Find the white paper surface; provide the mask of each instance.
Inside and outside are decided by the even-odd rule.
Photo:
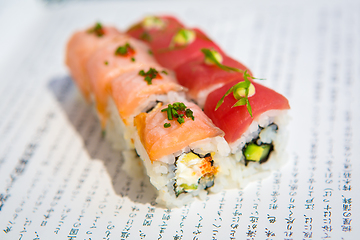
[[[0,58],[0,239],[247,239],[355,239],[359,236],[360,214],[359,164],[360,150],[359,126],[360,118],[360,4],[315,3],[303,2],[294,4],[237,2],[218,3],[214,2],[93,2],[42,6],[41,2],[25,1],[23,7],[0,3],[5,7],[0,12],[2,35],[0,43],[4,50]],[[292,121],[289,126],[288,164],[265,180],[251,183],[246,189],[225,191],[179,209],[168,210],[154,206],[155,192],[148,179],[134,179],[121,170],[122,161],[120,153],[112,150],[109,143],[102,139],[99,123],[91,109],[81,98],[64,65],[64,51],[66,42],[72,32],[91,25],[98,20],[124,29],[148,13],[170,13],[180,18],[186,25],[200,27],[231,55],[248,66],[257,77],[266,78],[262,83],[285,95],[290,100]]]

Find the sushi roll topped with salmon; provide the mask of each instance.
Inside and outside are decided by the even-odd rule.
[[[92,91],[86,66],[89,59],[95,51],[104,46],[105,46],[116,38],[121,38],[126,36],[114,27],[103,26],[101,23],[96,23],[95,25],[85,30],[79,31],[73,34],[68,42],[67,47],[65,61],[70,70],[71,75],[81,91],[86,100],[89,102],[91,101],[91,95]]]
[[[181,206],[191,201],[194,196],[206,195],[208,191],[218,191],[221,187],[215,186],[219,175],[219,171],[222,171],[221,159],[229,154],[230,150],[226,142],[223,137],[223,131],[216,127],[197,105],[190,102],[176,102],[164,106],[160,104],[149,113],[142,113],[135,117],[135,125],[137,130],[137,134],[135,140],[135,146],[139,155],[141,157],[153,184],[160,192],[158,200],[162,202],[166,200],[168,206]]]

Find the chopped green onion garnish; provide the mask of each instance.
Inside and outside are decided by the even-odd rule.
[[[194,118],[192,110],[186,107],[184,103],[180,102],[176,102],[172,104],[168,104],[168,107],[161,110],[161,112],[167,112],[167,118],[168,120],[172,120],[175,118],[179,124],[181,124],[185,122],[184,116],[185,117],[187,117],[193,120],[194,122]]]
[[[192,43],[195,39],[196,38],[196,34],[194,30],[186,29],[180,29],[173,37],[171,42],[169,48],[172,48],[176,45],[185,46]]]
[[[194,119],[194,118],[192,110],[188,109],[186,109],[185,113],[187,117],[192,119],[193,121]]]
[[[144,79],[148,84],[149,85],[153,84],[152,83],[152,80],[158,77],[159,75],[158,71],[154,68],[150,68],[146,73],[144,70],[140,70],[139,73],[140,76],[144,76],[145,77]],[[159,78],[161,78],[160,76]]]
[[[94,27],[90,28],[87,32],[88,33],[94,33],[96,36],[101,37],[105,34],[104,30],[101,23],[97,22]]]
[[[148,30],[153,29],[161,29],[165,27],[166,23],[161,18],[154,16],[148,16],[143,19],[142,24],[143,27]]]
[[[146,84],[151,85],[152,83],[152,78],[151,80],[150,76],[147,76],[143,79],[148,83]]]
[[[230,94],[231,93],[233,93],[234,98],[238,100],[232,107],[243,106],[241,105],[246,105],[248,111],[251,117],[253,117],[252,112],[251,105],[250,105],[248,97],[250,97],[255,94],[255,89],[253,85],[250,81],[250,79],[258,79],[253,77],[245,70],[243,74],[244,80],[244,81],[238,83],[231,87],[225,94],[218,102],[216,106],[215,111],[221,106],[224,101],[224,98]],[[249,92],[250,89],[253,92]]]
[[[174,108],[171,108],[171,112],[174,117],[176,118],[180,117],[179,116],[177,112]]]
[[[128,43],[124,44],[126,45],[120,46],[118,47],[115,52],[115,55],[127,56],[129,54],[133,54],[134,52],[134,50],[132,46]]]
[[[172,125],[169,123],[165,123],[164,126],[166,128],[168,128]]]
[[[140,39],[145,41],[150,42],[151,41],[151,37],[148,32],[144,31],[146,32],[144,32],[140,35]]]
[[[183,117],[179,117],[178,119],[177,117],[177,120],[180,124],[185,122],[184,118]]]
[[[213,50],[208,49],[205,48],[201,49],[202,52],[205,56],[205,58],[212,62],[222,69],[226,71],[233,71],[238,72],[242,72],[244,71],[236,68],[235,68],[227,66],[224,65],[219,62],[213,51]]]
[[[118,55],[125,55],[127,52],[127,46],[125,45],[126,46],[122,46],[118,47],[115,53]]]

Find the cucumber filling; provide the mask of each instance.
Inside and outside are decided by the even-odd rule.
[[[207,189],[213,186],[214,182],[214,176],[217,171],[217,167],[214,167],[214,162],[212,159],[212,155],[213,154],[209,153],[203,156],[192,151],[182,154],[176,159],[175,166],[175,177],[174,190],[177,197],[183,193],[187,193],[192,192],[199,189]]]

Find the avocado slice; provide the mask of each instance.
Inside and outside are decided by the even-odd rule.
[[[189,185],[184,183],[179,186],[183,188],[186,190],[195,190],[199,187],[195,184],[193,184]]]
[[[184,183],[179,186],[176,186],[175,184],[175,189],[176,197],[177,197],[182,193],[184,193],[195,190],[198,188],[198,185],[194,184],[189,185]]]
[[[259,162],[264,159],[267,158],[269,153],[271,149],[271,144],[263,144],[259,146],[254,143],[249,143],[244,151],[244,153],[246,160],[250,161],[254,161]]]

